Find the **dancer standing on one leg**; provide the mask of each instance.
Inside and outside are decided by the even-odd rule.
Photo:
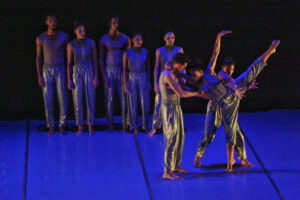
[[[39,86],[42,88],[44,101],[46,118],[47,126],[49,129],[48,136],[54,136],[54,101],[53,103],[54,95],[54,90],[56,90],[57,94],[60,111],[59,129],[60,135],[64,135],[64,127],[66,122],[67,112],[67,95],[66,86],[65,53],[66,45],[68,41],[68,35],[56,30],[57,24],[57,17],[50,15],[46,17],[45,23],[48,29],[45,33],[43,33],[36,38],[36,64],[38,79]]]
[[[138,103],[140,102],[141,107],[142,119],[142,128],[146,130],[148,129],[149,115],[149,101],[150,79],[149,81],[150,68],[149,55],[148,50],[142,48],[143,40],[141,33],[135,33],[132,38],[133,48],[126,51],[123,55],[123,72],[124,92],[129,95],[130,119],[130,128],[134,133],[136,137],[138,134]],[[126,72],[129,71],[129,73]]]
[[[129,124],[128,99],[128,95],[124,94],[122,85],[122,58],[123,54],[126,50],[130,48],[130,39],[126,35],[122,33],[118,30],[120,22],[118,17],[111,17],[108,23],[109,27],[109,33],[105,35],[100,39],[99,44],[99,64],[105,89],[105,101],[107,124],[108,132],[112,133],[114,130],[113,126],[114,122],[113,113],[114,115],[113,109],[115,94],[117,91],[119,98],[120,102],[122,106],[122,121],[123,131],[125,132]]]
[[[149,132],[147,136],[151,137],[155,134],[157,129],[162,128],[162,124],[161,111],[160,109],[161,105],[161,96],[159,86],[159,75],[164,69],[165,65],[167,61],[171,61],[175,54],[179,53],[179,52],[183,53],[183,49],[180,47],[174,45],[175,39],[175,35],[174,31],[170,30],[165,30],[164,35],[165,46],[161,47],[156,50],[155,60],[154,77],[154,89],[156,94],[155,97],[155,102],[153,114],[152,130]]]
[[[201,140],[195,157],[194,164],[195,167],[201,167],[201,163],[200,161],[204,156],[206,148],[210,145],[214,138],[217,130],[220,126],[222,122],[222,115],[221,110],[217,103],[215,103],[210,99],[207,105],[207,110],[206,114],[204,132],[204,136]],[[239,160],[241,160],[241,166],[252,167],[254,166],[247,160],[246,152],[245,148],[244,135],[238,124],[237,123],[236,138],[237,141],[235,147],[235,151]],[[232,84],[234,80],[232,76],[235,66],[231,59],[226,59],[222,65],[220,71],[217,76],[220,81],[225,85]],[[189,69],[189,71],[192,77],[192,85],[193,85],[200,89],[201,85],[200,80],[203,75],[203,71],[199,65]],[[248,89],[255,89],[257,84],[253,81]]]
[[[249,67],[247,71],[240,75],[230,86],[233,92],[227,89],[217,77],[214,70],[215,66],[220,50],[221,41],[221,37],[232,32],[230,31],[221,31],[217,36],[214,49],[213,54],[207,69],[204,74],[204,91],[209,95],[211,100],[219,105],[221,110],[223,123],[225,130],[226,135],[227,161],[227,166],[226,171],[230,173],[233,169],[232,167],[234,163],[234,149],[236,144],[237,136],[236,138],[237,126],[238,126],[237,121],[239,102],[240,99],[243,98],[245,92],[251,83],[254,81],[261,71],[266,65],[266,61],[268,60],[269,56],[276,52],[276,47],[279,45],[280,41],[274,40],[268,50],[260,57]]]
[[[87,106],[87,122],[90,136],[94,134],[93,126],[95,117],[95,90],[98,86],[98,80],[97,57],[96,46],[94,41],[86,37],[86,32],[85,27],[82,23],[74,22],[74,32],[77,38],[73,40],[67,45],[68,61],[68,88],[72,90],[74,103],[74,108],[76,120],[76,123],[78,127],[77,135],[82,135],[84,122],[83,117],[83,98],[85,98]]]
[[[180,97],[184,98],[195,97],[208,98],[205,94],[196,92],[192,92],[183,90],[179,82],[177,75],[185,70],[188,60],[186,56],[182,53],[179,53],[174,56],[170,68],[166,69],[161,73],[159,81],[159,85],[161,93],[161,110],[163,122],[163,130],[165,147],[164,160],[164,169],[163,178],[173,180],[180,178],[173,173],[177,172],[182,173],[186,173],[186,171],[180,168],[182,156],[184,141],[184,130],[183,117],[181,108],[180,103]]]

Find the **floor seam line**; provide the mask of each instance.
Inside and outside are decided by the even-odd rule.
[[[28,169],[28,153],[29,141],[30,125],[30,120],[26,120],[26,138],[25,155],[25,159],[24,170],[24,174],[23,191],[23,200],[26,200],[27,196],[27,185]]]

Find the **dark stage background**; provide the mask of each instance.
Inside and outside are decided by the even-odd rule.
[[[83,20],[87,25],[88,36],[98,42],[99,38],[108,31],[107,22],[108,16],[113,13],[118,13],[121,20],[121,31],[129,35],[134,30],[141,30],[144,36],[144,47],[151,51],[151,65],[153,69],[155,49],[163,45],[162,32],[167,27],[171,27],[175,30],[176,38],[175,44],[182,47],[187,54],[192,57],[198,56],[207,64],[211,55],[216,34],[223,29],[229,29],[233,31],[232,35],[224,37],[218,64],[228,55],[232,56],[236,64],[235,77],[242,72],[260,55],[265,51],[273,39],[280,39],[281,43],[277,53],[270,58],[268,66],[258,78],[259,86],[257,90],[248,92],[240,107],[241,112],[265,111],[272,109],[300,109],[299,61],[299,44],[300,22],[299,1],[277,0],[264,1],[260,0],[192,1],[98,1],[94,0],[70,1],[30,1],[26,3],[22,1],[1,1],[0,14],[1,25],[0,30],[1,73],[0,86],[0,120],[39,119],[44,119],[43,99],[41,90],[38,86],[35,65],[35,38],[46,29],[44,22],[45,14],[52,13],[58,16],[59,29],[74,38],[72,31],[73,27],[73,21],[77,19]],[[206,101],[195,99],[184,99],[182,103],[183,112],[206,112]],[[97,90],[96,117],[104,117],[104,107],[103,88],[102,83]],[[73,104],[70,91],[69,93],[69,108],[70,118],[73,119]],[[151,104],[151,112],[153,107],[154,98],[152,89]]]

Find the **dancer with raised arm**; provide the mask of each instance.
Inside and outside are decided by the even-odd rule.
[[[38,78],[38,85],[42,88],[43,94],[45,111],[47,126],[49,129],[47,135],[52,137],[54,134],[54,125],[55,127],[54,118],[54,89],[57,93],[59,107],[60,111],[59,128],[60,135],[64,135],[65,132],[64,127],[66,122],[67,112],[67,97],[66,80],[65,57],[65,53],[66,45],[68,41],[68,35],[64,33],[57,30],[57,17],[49,14],[46,18],[45,23],[47,26],[47,31],[39,35],[36,39],[36,66]]]

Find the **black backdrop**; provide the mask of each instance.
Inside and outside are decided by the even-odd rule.
[[[299,63],[298,65],[300,22],[299,1],[277,0],[262,1],[257,0],[193,1],[99,1],[94,0],[70,1],[37,1],[11,1],[1,2],[0,12],[1,18],[0,37],[0,71],[1,75],[0,82],[0,120],[37,119],[44,119],[43,103],[41,90],[38,86],[35,65],[35,37],[45,30],[44,19],[49,12],[58,16],[60,30],[67,33],[73,38],[72,25],[74,20],[79,19],[85,22],[87,26],[88,36],[98,42],[99,38],[108,31],[107,19],[110,14],[116,13],[121,17],[121,32],[129,34],[134,30],[141,30],[144,36],[144,47],[150,50],[152,66],[154,65],[154,55],[155,49],[163,45],[162,32],[167,27],[171,27],[175,30],[176,38],[175,44],[184,48],[185,52],[191,57],[198,56],[207,64],[211,54],[216,34],[223,29],[232,29],[233,34],[223,39],[221,52],[218,64],[228,55],[232,56],[236,64],[235,76],[245,70],[254,60],[266,50],[272,39],[280,39],[281,43],[277,53],[270,58],[268,66],[258,78],[259,88],[255,91],[248,92],[240,107],[241,112],[265,111],[272,109],[300,109]],[[183,99],[182,104],[183,112],[199,112],[204,113],[206,108],[206,101],[195,99]],[[104,107],[103,88],[102,83],[97,90],[96,117],[104,117]],[[73,119],[73,105],[71,95],[69,91],[69,110],[70,118]],[[153,107],[153,91],[151,91],[151,111]]]

